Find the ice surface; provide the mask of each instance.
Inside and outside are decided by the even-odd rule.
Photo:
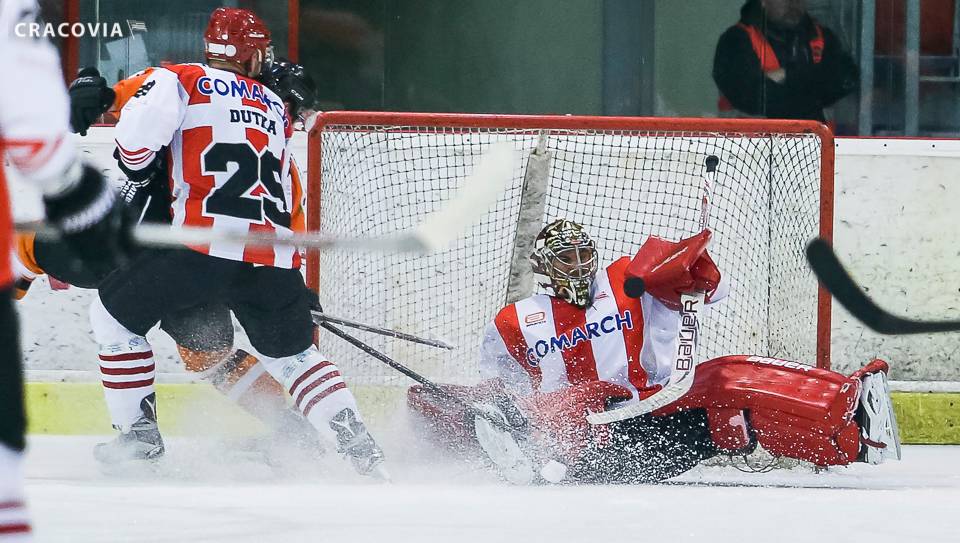
[[[662,543],[677,541],[750,542],[957,542],[960,525],[960,447],[905,446],[903,462],[872,466],[861,464],[817,474],[804,470],[745,475],[727,466],[697,469],[672,484],[652,486],[509,487],[464,465],[410,455],[392,458],[393,485],[372,484],[329,466],[295,466],[280,475],[252,458],[226,458],[216,450],[184,439],[170,441],[167,462],[158,474],[119,477],[100,474],[89,453],[97,438],[37,436],[32,439],[28,469],[28,494],[39,541],[72,542],[369,542],[388,543],[409,541],[454,543],[516,541],[527,542],[629,542]]]

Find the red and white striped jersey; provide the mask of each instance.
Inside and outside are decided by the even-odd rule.
[[[504,307],[486,328],[481,343],[480,369],[483,379],[499,378],[519,393],[551,392],[569,385],[601,380],[619,384],[631,390],[637,400],[640,391],[656,385],[664,385],[669,380],[677,349],[680,315],[647,293],[637,299],[628,297],[623,290],[624,274],[632,258],[622,257],[597,274],[592,290],[592,305],[583,310],[557,297],[544,294],[534,295]],[[712,296],[711,303],[722,298],[727,286],[722,282]]]
[[[38,183],[45,193],[54,194],[66,188],[64,184],[76,179],[78,175],[67,175],[68,170],[76,167],[76,151],[69,138],[69,105],[56,50],[45,38],[30,36],[30,25],[39,22],[39,8],[34,0],[1,0],[0,6],[0,72],[8,80],[0,94],[0,290],[9,285],[13,279],[8,257],[13,238],[10,209],[3,169],[6,158],[26,180]]]
[[[168,171],[171,185],[173,226],[197,226],[225,232],[275,232],[281,236],[291,234],[291,216],[297,196],[291,180],[288,139],[292,133],[281,99],[271,90],[257,81],[231,72],[197,64],[181,64],[155,69],[123,107],[117,127],[116,141],[120,158],[129,169],[138,170],[148,166],[162,147],[168,146]],[[217,242],[206,246],[191,246],[195,250],[217,257],[285,268],[297,268],[300,264],[300,254],[292,247],[256,248],[233,242]]]

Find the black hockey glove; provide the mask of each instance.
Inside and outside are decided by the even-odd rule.
[[[135,182],[127,181],[121,188],[118,193],[119,198],[127,205],[134,208],[142,209],[145,192],[140,189],[144,188]]]
[[[88,67],[80,70],[77,77],[70,85],[68,90],[70,98],[70,119],[73,130],[82,136],[86,136],[87,130],[99,117],[105,113],[114,102],[116,94],[107,84],[96,68]]]
[[[81,165],[82,172],[76,184],[61,194],[44,197],[47,219],[60,231],[64,241],[81,261],[94,272],[106,274],[122,264],[131,248],[130,224],[123,212],[123,206],[110,186],[99,171],[88,165]]]
[[[167,147],[162,147],[156,153],[152,162],[144,168],[137,170],[130,169],[122,160],[118,149],[114,150],[113,156],[117,163],[119,168],[127,178],[129,182],[140,188],[147,186],[157,179],[162,179],[166,174],[166,163]]]
[[[323,310],[319,300],[319,294],[311,289],[304,287],[305,295],[309,301],[310,307],[311,312],[322,314]]]

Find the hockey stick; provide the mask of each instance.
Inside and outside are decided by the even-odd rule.
[[[455,347],[442,341],[423,338],[409,334],[389,329],[377,327],[325,314],[312,309],[311,313],[315,324],[319,325],[324,322],[350,327],[390,337],[415,343],[449,350],[453,350]]]
[[[420,384],[432,392],[452,401],[459,401],[459,399],[443,389],[436,384],[407,367],[358,339],[338,328],[329,322],[316,322],[316,324],[320,327],[328,331],[366,353]]]
[[[694,380],[696,368],[699,363],[696,357],[699,338],[700,312],[704,305],[706,293],[701,291],[690,294],[683,293],[680,298],[681,306],[681,323],[678,335],[678,350],[670,380],[664,388],[645,399],[621,408],[589,414],[587,418],[591,424],[606,424],[636,417],[649,413],[674,402],[689,391]],[[713,154],[705,159],[705,173],[703,177],[703,191],[700,226],[703,231],[709,224],[710,207],[719,159]]]
[[[219,242],[243,244],[249,246],[290,246],[306,248],[332,248],[371,251],[396,251],[429,253],[443,248],[480,219],[503,192],[513,172],[514,154],[510,143],[498,143],[491,146],[480,158],[472,173],[463,180],[459,189],[441,208],[429,215],[417,226],[387,235],[372,237],[347,237],[312,232],[278,235],[268,232],[224,232],[207,228],[183,226],[172,228],[165,225],[141,224],[133,229],[134,240],[143,245],[177,247],[185,245],[205,245]],[[17,223],[17,231],[33,231],[43,237],[58,237],[59,233],[43,223]]]
[[[820,282],[847,311],[869,328],[881,334],[895,335],[960,331],[960,321],[935,320],[927,321],[908,319],[891,314],[878,306],[860,289],[841,263],[829,243],[820,238],[816,238],[808,246],[806,252],[808,262]]]

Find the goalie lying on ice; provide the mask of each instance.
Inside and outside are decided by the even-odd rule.
[[[508,480],[528,483],[539,479],[581,482],[655,482],[673,477],[718,454],[748,454],[759,444],[771,454],[828,466],[863,461],[875,464],[900,455],[900,443],[886,379],[887,363],[876,359],[849,376],[793,362],[758,356],[734,355],[706,361],[698,366],[691,389],[677,400],[650,413],[615,423],[591,426],[585,416],[653,396],[669,382],[679,340],[681,294],[702,291],[708,304],[722,300],[726,284],[706,250],[709,231],[676,243],[651,237],[633,258],[622,257],[600,272],[595,243],[578,223],[558,219],[539,233],[531,260],[535,272],[553,295],[534,295],[502,308],[486,329],[481,345],[480,370],[486,380],[473,387],[445,385],[445,390],[467,402],[455,402],[415,385],[408,393],[408,406],[424,420],[431,435],[445,445],[482,451]],[[636,278],[644,279],[643,288],[636,288]],[[478,406],[468,412],[463,403]]]

